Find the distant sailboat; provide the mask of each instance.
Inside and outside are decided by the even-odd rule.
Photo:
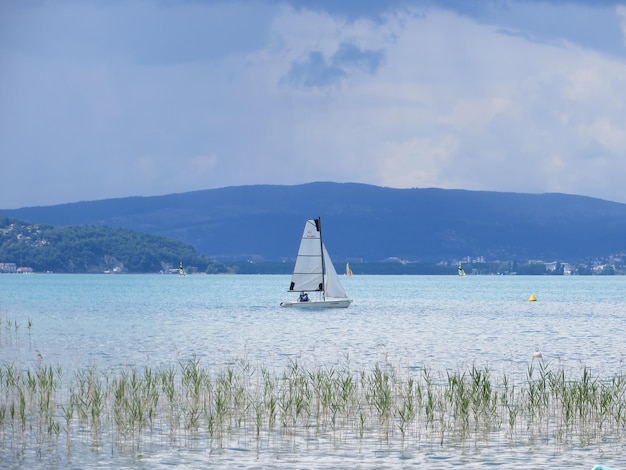
[[[458,275],[461,276],[465,276],[466,274],[463,268],[461,263],[459,261],[458,268]]]
[[[182,261],[181,260],[179,267],[179,275],[181,276],[185,276],[186,274],[185,270],[184,270]]]
[[[349,262],[347,262],[346,265],[346,276],[350,276],[349,277],[353,276],[353,273],[350,267]]]
[[[348,298],[322,240],[321,223],[319,218],[306,221],[288,292],[299,292],[300,296],[297,300],[281,302],[280,307],[303,308],[346,308],[351,304],[352,300]],[[309,298],[307,292],[316,292],[320,294],[319,298]]]

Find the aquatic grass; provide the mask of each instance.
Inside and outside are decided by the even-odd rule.
[[[31,318],[29,318],[28,321],[27,328],[28,326],[29,345],[29,349],[32,349],[32,332],[33,322]]]
[[[20,349],[20,334],[19,334],[21,325],[17,319],[11,319],[6,317],[4,321],[4,328],[2,328],[3,324],[2,318],[0,318],[0,347],[9,347],[13,346],[17,349]],[[27,322],[29,345],[32,349],[32,335],[33,321],[29,318]],[[3,330],[4,332],[4,342],[3,339]]]
[[[14,322],[15,334],[15,340],[16,346],[19,350],[20,343],[19,342],[19,328],[20,326],[16,319]]]
[[[396,406],[396,413],[399,418],[399,424],[398,424],[402,437],[403,442],[408,431],[416,416],[416,398],[414,389],[415,383],[414,378],[408,378],[405,386],[401,385],[400,394],[400,402]]]
[[[380,428],[383,432],[386,439],[388,439],[390,430],[389,426],[391,421],[393,405],[393,392],[392,388],[395,381],[395,377],[393,369],[382,369],[379,364],[376,364],[369,379],[366,393],[366,397],[369,404],[373,406],[376,412]]]
[[[100,371],[94,366],[80,368],[68,375],[59,367],[39,362],[35,367],[19,368],[13,364],[3,364],[0,370],[0,444],[7,448],[55,446],[60,434],[66,436],[60,448],[70,453],[73,445],[88,442],[95,449],[102,447],[135,451],[151,445],[203,446],[218,449],[235,442],[240,446],[262,449],[288,442],[292,447],[302,439],[341,443],[374,439],[385,445],[455,447],[522,446],[553,443],[554,447],[592,445],[608,440],[623,443],[626,420],[626,376],[620,373],[604,380],[585,367],[577,374],[546,364],[531,364],[517,383],[507,373],[498,378],[487,368],[473,364],[465,369],[436,372],[422,367],[417,372],[383,362],[368,369],[353,371],[347,360],[333,366],[307,367],[293,359],[284,369],[273,371],[264,366],[254,367],[246,361],[237,361],[218,370],[203,365],[199,358],[193,357],[175,365]]]

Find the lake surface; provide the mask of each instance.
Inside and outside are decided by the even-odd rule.
[[[244,361],[254,368],[281,371],[296,362],[309,369],[338,367],[349,363],[351,370],[371,370],[378,364],[387,364],[409,374],[431,369],[436,380],[445,380],[446,371],[467,371],[473,367],[488,368],[497,377],[505,374],[520,383],[537,360],[532,354],[540,350],[544,366],[559,368],[575,378],[589,370],[594,377],[607,378],[623,373],[626,350],[626,277],[502,276],[341,276],[344,287],[354,302],[348,309],[305,311],[279,308],[279,303],[295,296],[287,292],[290,276],[62,275],[6,275],[0,275],[0,357],[3,367],[10,363],[23,370],[49,364],[70,372],[90,367],[113,374],[125,368],[162,368],[197,359],[203,366],[219,371]],[[169,468],[176,466],[227,468],[375,468],[419,467],[450,468],[514,467],[591,468],[598,463],[626,469],[626,439],[620,437],[588,446],[562,445],[542,441],[512,446],[504,442],[456,446],[438,446],[427,440],[402,442],[395,433],[391,439],[297,438],[259,444],[250,435],[216,448],[201,441],[156,442],[137,450],[121,449],[105,441],[102,447],[89,446],[77,436],[69,453],[63,443],[43,451],[22,445],[14,438],[0,435],[0,466],[32,468],[68,467]],[[533,293],[538,301],[528,301]]]

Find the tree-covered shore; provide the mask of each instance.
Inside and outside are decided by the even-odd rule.
[[[197,253],[191,245],[165,237],[145,234],[129,230],[106,227],[78,226],[65,227],[31,223],[0,216],[0,263],[11,263],[19,267],[30,267],[34,272],[83,273],[121,272],[130,273],[166,272],[170,269],[178,268],[181,262],[188,272],[225,273],[230,269],[224,264]]]

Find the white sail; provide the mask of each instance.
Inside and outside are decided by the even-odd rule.
[[[325,296],[335,298],[348,298],[341,283],[325,246],[323,244],[322,246],[324,257],[324,264],[326,269],[325,282]]]
[[[307,220],[305,226],[296,260],[289,290],[292,291],[319,291],[323,290],[323,266],[321,252],[321,236],[318,225],[315,220]]]

